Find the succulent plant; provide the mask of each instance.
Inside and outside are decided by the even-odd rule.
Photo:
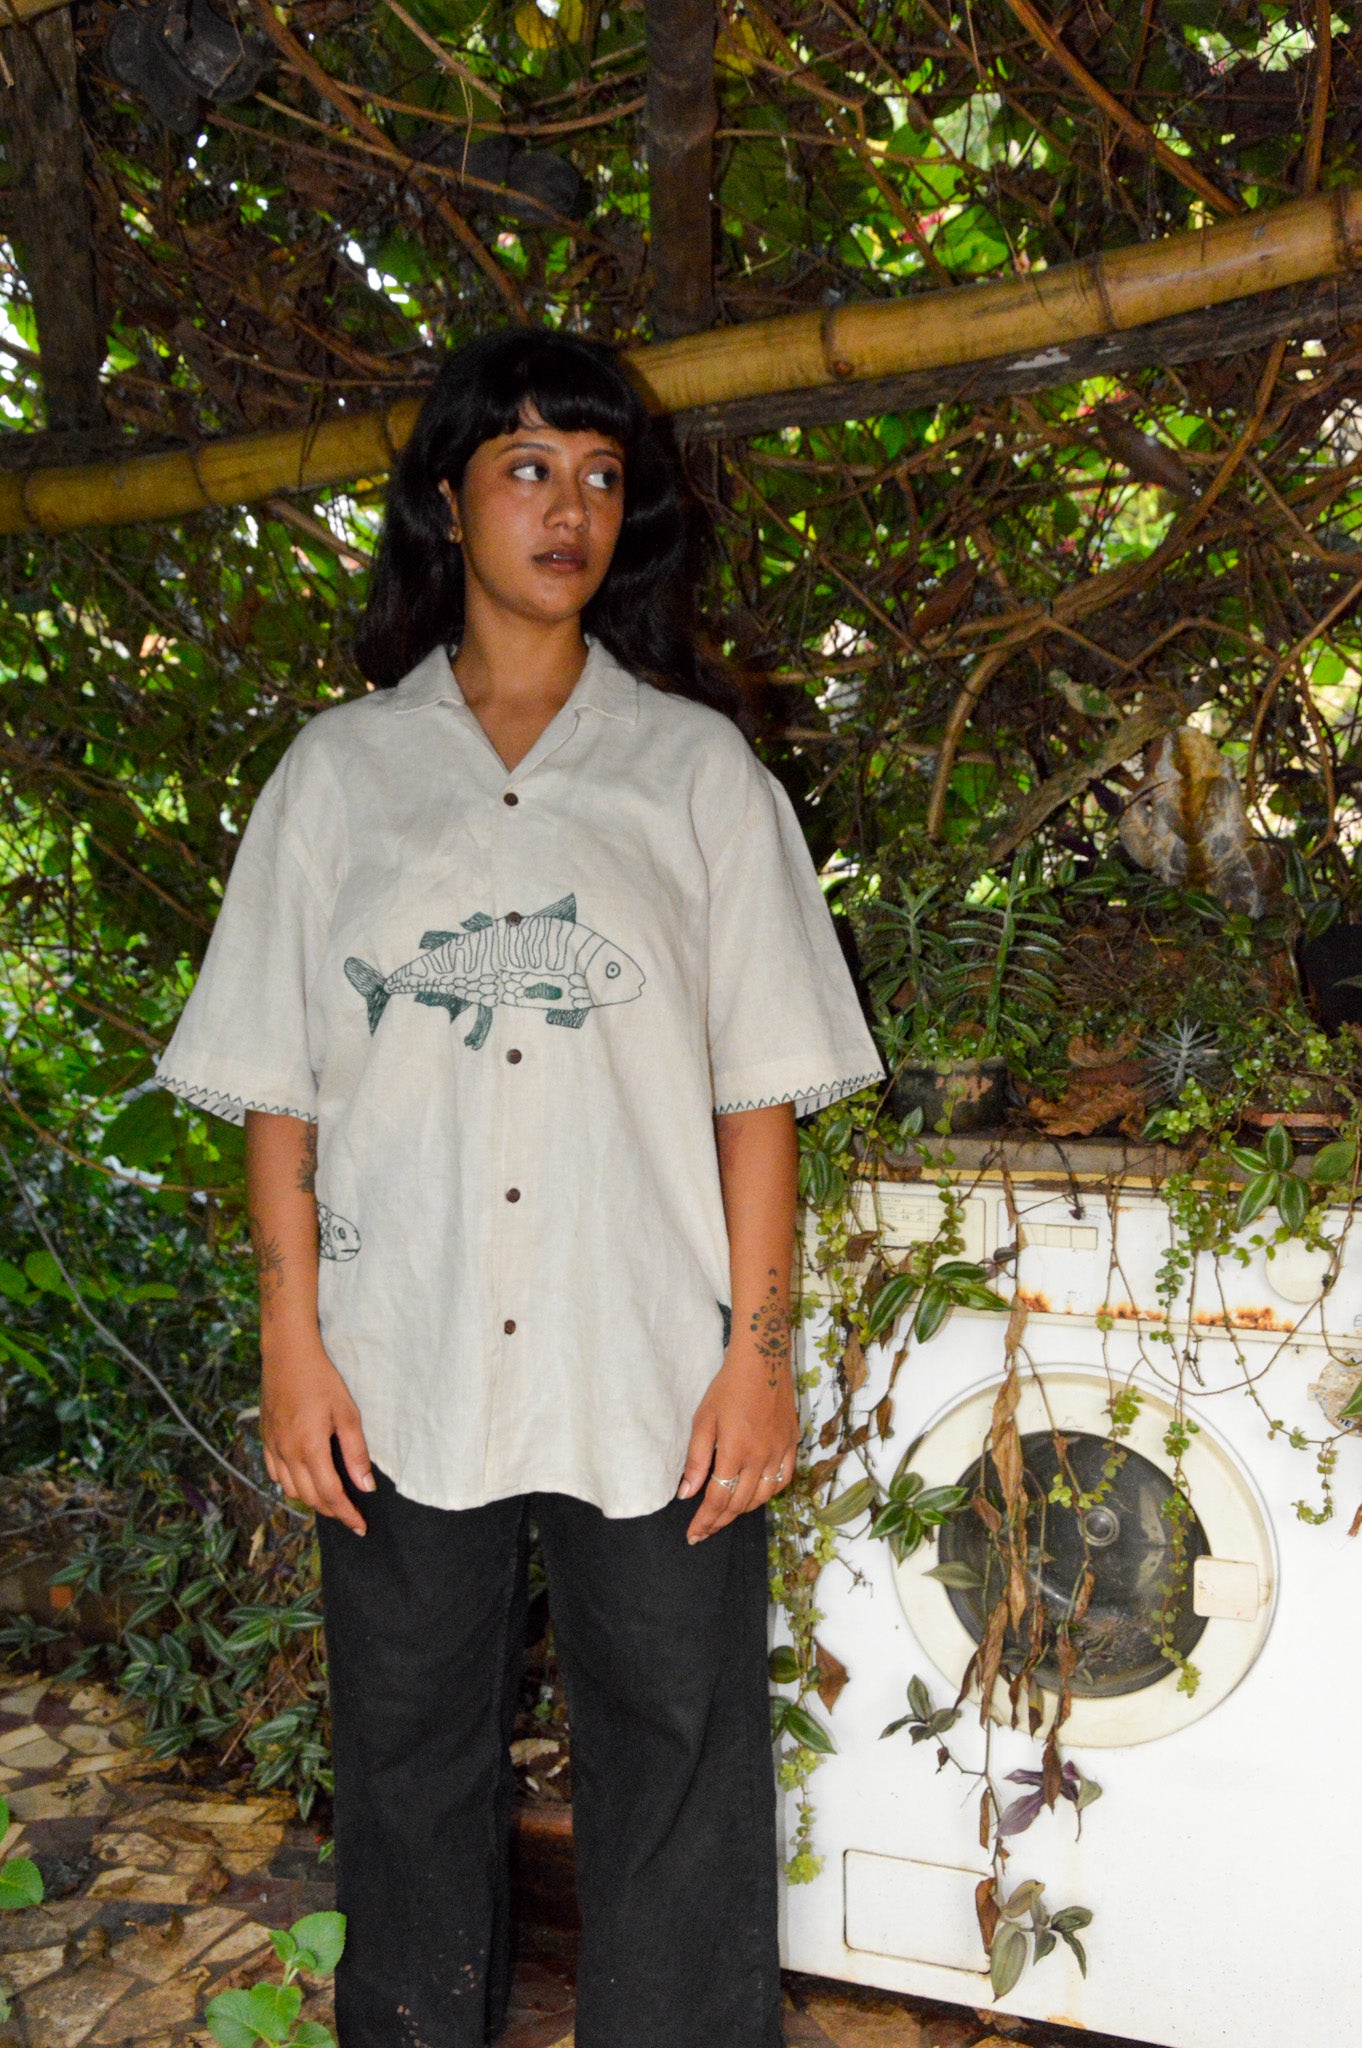
[[[1194,1080],[1206,1085],[1212,1085],[1224,1071],[1226,1063],[1215,1032],[1187,1018],[1181,1018],[1162,1028],[1145,1035],[1138,1048],[1156,1099],[1169,1103],[1177,1102],[1188,1082]]]

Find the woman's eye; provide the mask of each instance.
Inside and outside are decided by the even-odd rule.
[[[526,478],[530,480],[544,480],[548,474],[547,466],[541,462],[533,460],[528,460],[517,465],[512,471],[512,475],[518,478]]]
[[[620,473],[614,468],[603,468],[589,472],[586,480],[598,488],[605,490],[613,490],[618,484],[620,480]]]

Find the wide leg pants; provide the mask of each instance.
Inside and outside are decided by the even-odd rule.
[[[514,1785],[509,1759],[525,1625],[529,1518],[533,1515],[544,1550],[555,1639],[565,1678],[572,1741],[574,1842],[581,1923],[576,2048],[778,2048],[783,2039],[777,1947],[777,1845],[766,1662],[766,1513],[757,1509],[694,1547],[685,1542],[696,1501],[674,1501],[652,1515],[613,1520],[566,1494],[521,1495],[469,1510],[444,1510],[405,1499],[380,1472],[375,1494],[350,1493],[368,1523],[364,1538],[323,1516],[319,1531],[334,1740],[338,1905],[347,1917],[347,1943],[336,1977],[339,2048],[482,2048],[504,2025],[510,1974],[509,1841]]]

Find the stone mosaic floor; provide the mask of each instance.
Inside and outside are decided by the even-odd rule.
[[[315,1833],[299,1823],[291,1801],[281,1796],[229,1797],[188,1784],[178,1766],[156,1763],[137,1747],[138,1724],[116,1695],[99,1686],[62,1687],[38,1678],[0,1678],[0,1792],[9,1804],[13,1824],[2,1848],[35,1858],[45,1875],[46,1899],[38,1908],[0,1915],[0,1980],[13,2000],[13,2016],[0,2026],[2,2048],[214,2048],[202,2018],[205,2002],[217,1992],[278,1975],[266,1931],[332,1904],[332,1888]],[[787,2030],[791,2048],[1063,2048],[1064,2036],[992,2017],[792,1976],[787,1985]],[[572,1965],[562,1937],[525,1931],[511,2019],[500,2048],[573,2048]],[[331,2025],[330,1995],[316,1988],[305,2002],[304,2015]],[[1090,2048],[1104,2045],[1088,2034],[1066,2038]]]

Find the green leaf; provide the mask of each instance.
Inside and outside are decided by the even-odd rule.
[[[1026,1966],[1028,1955],[1027,1935],[1022,1928],[1004,1921],[996,1929],[990,1954],[990,1978],[992,1993],[995,2000],[1002,1998],[1015,1987]]]
[[[23,1265],[25,1274],[34,1287],[43,1292],[70,1298],[71,1291],[53,1254],[44,1247],[28,1254]]]
[[[968,1490],[959,1486],[943,1486],[924,1490],[913,1502],[914,1510],[928,1526],[937,1524],[959,1510],[968,1497]]]
[[[1052,1952],[1057,1945],[1056,1937],[1051,1928],[1047,1926],[1038,1930],[1034,1937],[1034,1947],[1033,1962],[1039,1963]]]
[[[821,1754],[835,1754],[835,1745],[830,1734],[808,1710],[796,1704],[791,1704],[785,1716],[785,1731],[802,1746]]]
[[[258,1984],[247,1990],[225,1992],[212,2000],[207,2009],[210,2027],[224,2048],[238,2048],[238,2043],[250,2045],[258,2038],[272,2044],[286,2044],[301,2008],[303,1995],[300,1987]],[[218,2020],[243,2030],[235,2034],[225,2034],[218,2031]]]
[[[0,1293],[19,1303],[25,1303],[32,1299],[32,1293],[26,1278],[19,1268],[6,1259],[0,1259]]]
[[[1309,1167],[1309,1178],[1318,1185],[1333,1185],[1349,1176],[1353,1167],[1357,1151],[1356,1143],[1349,1140],[1340,1140],[1324,1146],[1314,1158]]]
[[[1339,1412],[1341,1420],[1362,1420],[1362,1381],[1350,1397],[1348,1401]]]
[[[913,1326],[914,1336],[919,1343],[926,1343],[936,1334],[948,1316],[952,1303],[950,1291],[946,1285],[933,1280],[924,1288]]]
[[[981,1587],[985,1583],[977,1572],[963,1562],[951,1561],[936,1565],[923,1575],[937,1581],[951,1590],[970,1591]]]
[[[36,1864],[27,1858],[12,1857],[0,1865],[0,1910],[15,1910],[36,1905],[42,1901],[44,1890],[42,1876]]]
[[[1228,1145],[1225,1149],[1228,1157],[1249,1175],[1256,1175],[1266,1170],[1268,1164],[1261,1153],[1246,1147],[1235,1145]]]
[[[917,1295],[918,1281],[911,1274],[898,1274],[889,1279],[877,1294],[867,1314],[867,1330],[872,1339],[880,1338],[893,1328],[902,1312]]]
[[[817,1512],[816,1519],[826,1527],[839,1527],[855,1519],[878,1499],[878,1492],[872,1481],[865,1479],[855,1483]]]
[[[236,2007],[250,1995],[245,1992],[235,1991],[220,1994],[210,2001],[206,2009],[206,2016],[210,2033],[221,2048],[255,2048],[260,2036],[251,2024],[237,2015]]]
[[[307,1966],[315,1975],[328,1975],[335,1969],[345,1946],[346,1922],[344,1914],[332,1910],[307,1915],[293,1923],[289,1931],[300,1949],[311,1950],[316,1962]]]
[[[1273,1202],[1277,1192],[1279,1174],[1269,1169],[1251,1179],[1242,1192],[1236,1213],[1235,1229],[1244,1229],[1261,1215]]]
[[[1282,1174],[1278,1194],[1278,1208],[1283,1221],[1293,1233],[1299,1233],[1305,1223],[1309,1205],[1309,1194],[1305,1183],[1294,1174]]]
[[[1093,1916],[1092,1910],[1080,1906],[1076,1906],[1063,1909],[1052,1917],[1051,1924],[1059,1934],[1064,1935],[1091,1924]]]
[[[1282,1172],[1292,1165],[1294,1154],[1290,1136],[1283,1121],[1275,1121],[1268,1129],[1264,1140],[1263,1151],[1269,1165]]]
[[[1075,1934],[1060,1930],[1061,1936],[1073,1953],[1079,1965],[1082,1976],[1086,1979],[1087,1971],[1087,1961],[1085,1947]]]
[[[905,1502],[889,1501],[878,1513],[872,1522],[868,1533],[871,1537],[883,1538],[902,1530],[911,1511]]]
[[[291,2048],[336,2048],[334,2038],[326,2027],[319,2022],[306,2020],[299,2023],[292,2037]]]
[[[923,1720],[929,1719],[932,1713],[932,1703],[930,1693],[924,1681],[916,1675],[909,1683],[907,1690],[908,1702],[914,1716]]]
[[[173,1151],[178,1134],[172,1097],[159,1086],[140,1096],[116,1117],[104,1135],[103,1152],[115,1156],[124,1166],[146,1170],[159,1165]]]
[[[1032,1912],[1034,1906],[1043,1895],[1043,1884],[1038,1880],[1027,1880],[1019,1884],[1005,1902],[1000,1902],[1000,1912],[1005,1920],[1019,1922]]]
[[[788,1684],[797,1682],[800,1675],[800,1665],[798,1657],[793,1648],[783,1644],[771,1651],[768,1661],[768,1670],[771,1681],[776,1684]]]
[[[280,1962],[287,1964],[297,1953],[297,1943],[288,1931],[275,1929],[270,1931],[269,1938],[275,1953]]]

